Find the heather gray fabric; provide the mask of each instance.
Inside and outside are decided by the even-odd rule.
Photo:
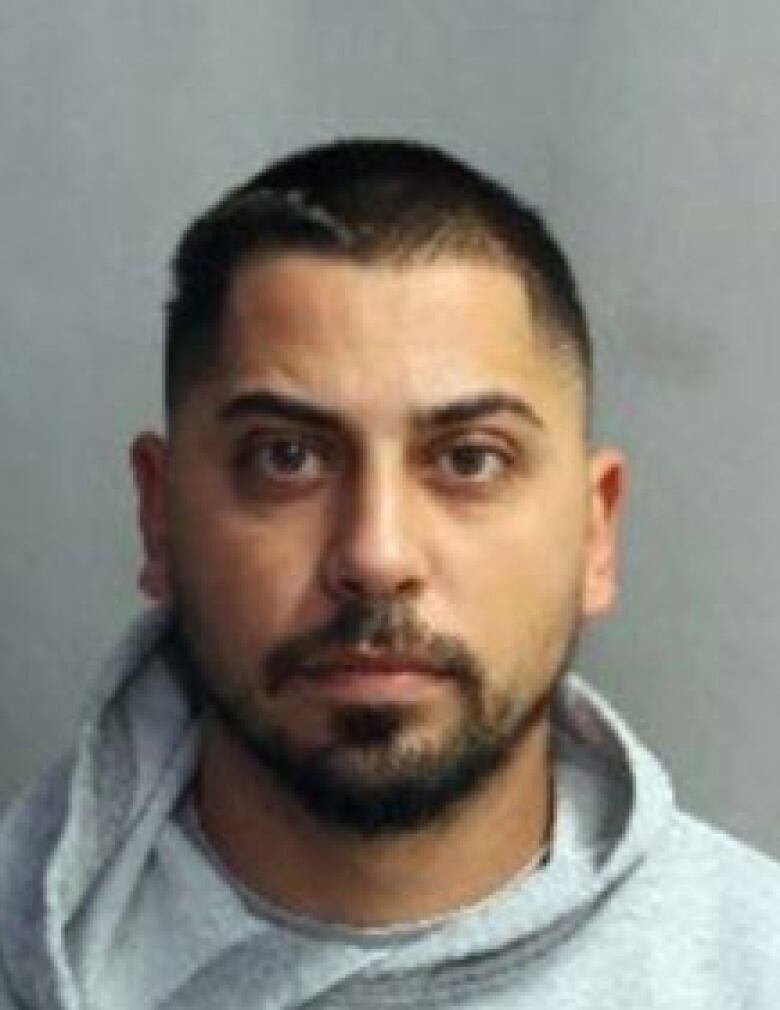
[[[293,916],[246,892],[231,879],[199,834],[186,798],[198,751],[198,724],[160,650],[167,628],[166,614],[152,611],[133,626],[99,677],[74,753],[12,806],[0,829],[0,1009],[57,1010],[291,1010],[298,1007],[352,1010],[389,1007],[529,1008],[554,1010],[776,1008],[780,986],[780,870],[775,864],[676,810],[666,775],[609,707],[572,674],[562,682],[555,714],[555,823],[550,855],[544,865],[473,906],[430,921],[362,931]]]

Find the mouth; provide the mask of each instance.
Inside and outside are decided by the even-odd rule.
[[[368,703],[418,701],[441,692],[449,678],[431,664],[416,657],[351,651],[310,662],[292,676],[291,680],[297,689],[307,694],[320,696],[336,701]]]

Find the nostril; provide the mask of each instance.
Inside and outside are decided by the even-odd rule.
[[[343,577],[340,581],[341,588],[345,594],[356,597],[361,597],[367,595],[366,592],[365,587],[361,581],[355,578]]]
[[[422,587],[422,580],[416,573],[406,570],[367,566],[363,568],[348,564],[345,559],[338,560],[332,558],[323,566],[321,582],[327,595],[336,600],[350,600],[379,598],[410,599],[419,595]]]

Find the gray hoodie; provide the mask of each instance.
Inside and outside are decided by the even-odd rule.
[[[573,675],[563,678],[554,714],[555,816],[550,858],[531,875],[522,875],[473,906],[424,922],[379,929],[359,929],[297,917],[248,893],[228,875],[197,829],[186,797],[198,754],[198,723],[160,648],[169,629],[164,613],[154,612],[137,620],[99,676],[74,752],[11,807],[0,828],[0,1009],[55,1010],[266,1010],[415,1007],[567,1009],[643,1008],[777,1010],[780,1005],[780,871],[774,863],[676,810],[666,775],[603,700]]]

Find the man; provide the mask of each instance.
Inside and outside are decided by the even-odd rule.
[[[11,809],[0,836],[0,935],[6,1007],[176,1010],[315,1007],[620,1008],[775,1007],[780,986],[780,878],[773,864],[676,810],[666,776],[608,706],[566,668],[581,622],[608,609],[615,590],[615,539],[625,468],[618,452],[589,444],[590,351],[585,317],[566,261],[538,216],[499,186],[439,151],[403,142],[341,142],[290,157],[229,194],[191,226],[178,246],[167,318],[166,435],[140,435],[131,450],[145,551],[141,585],[158,606],[135,625],[105,668],[74,754]]]

